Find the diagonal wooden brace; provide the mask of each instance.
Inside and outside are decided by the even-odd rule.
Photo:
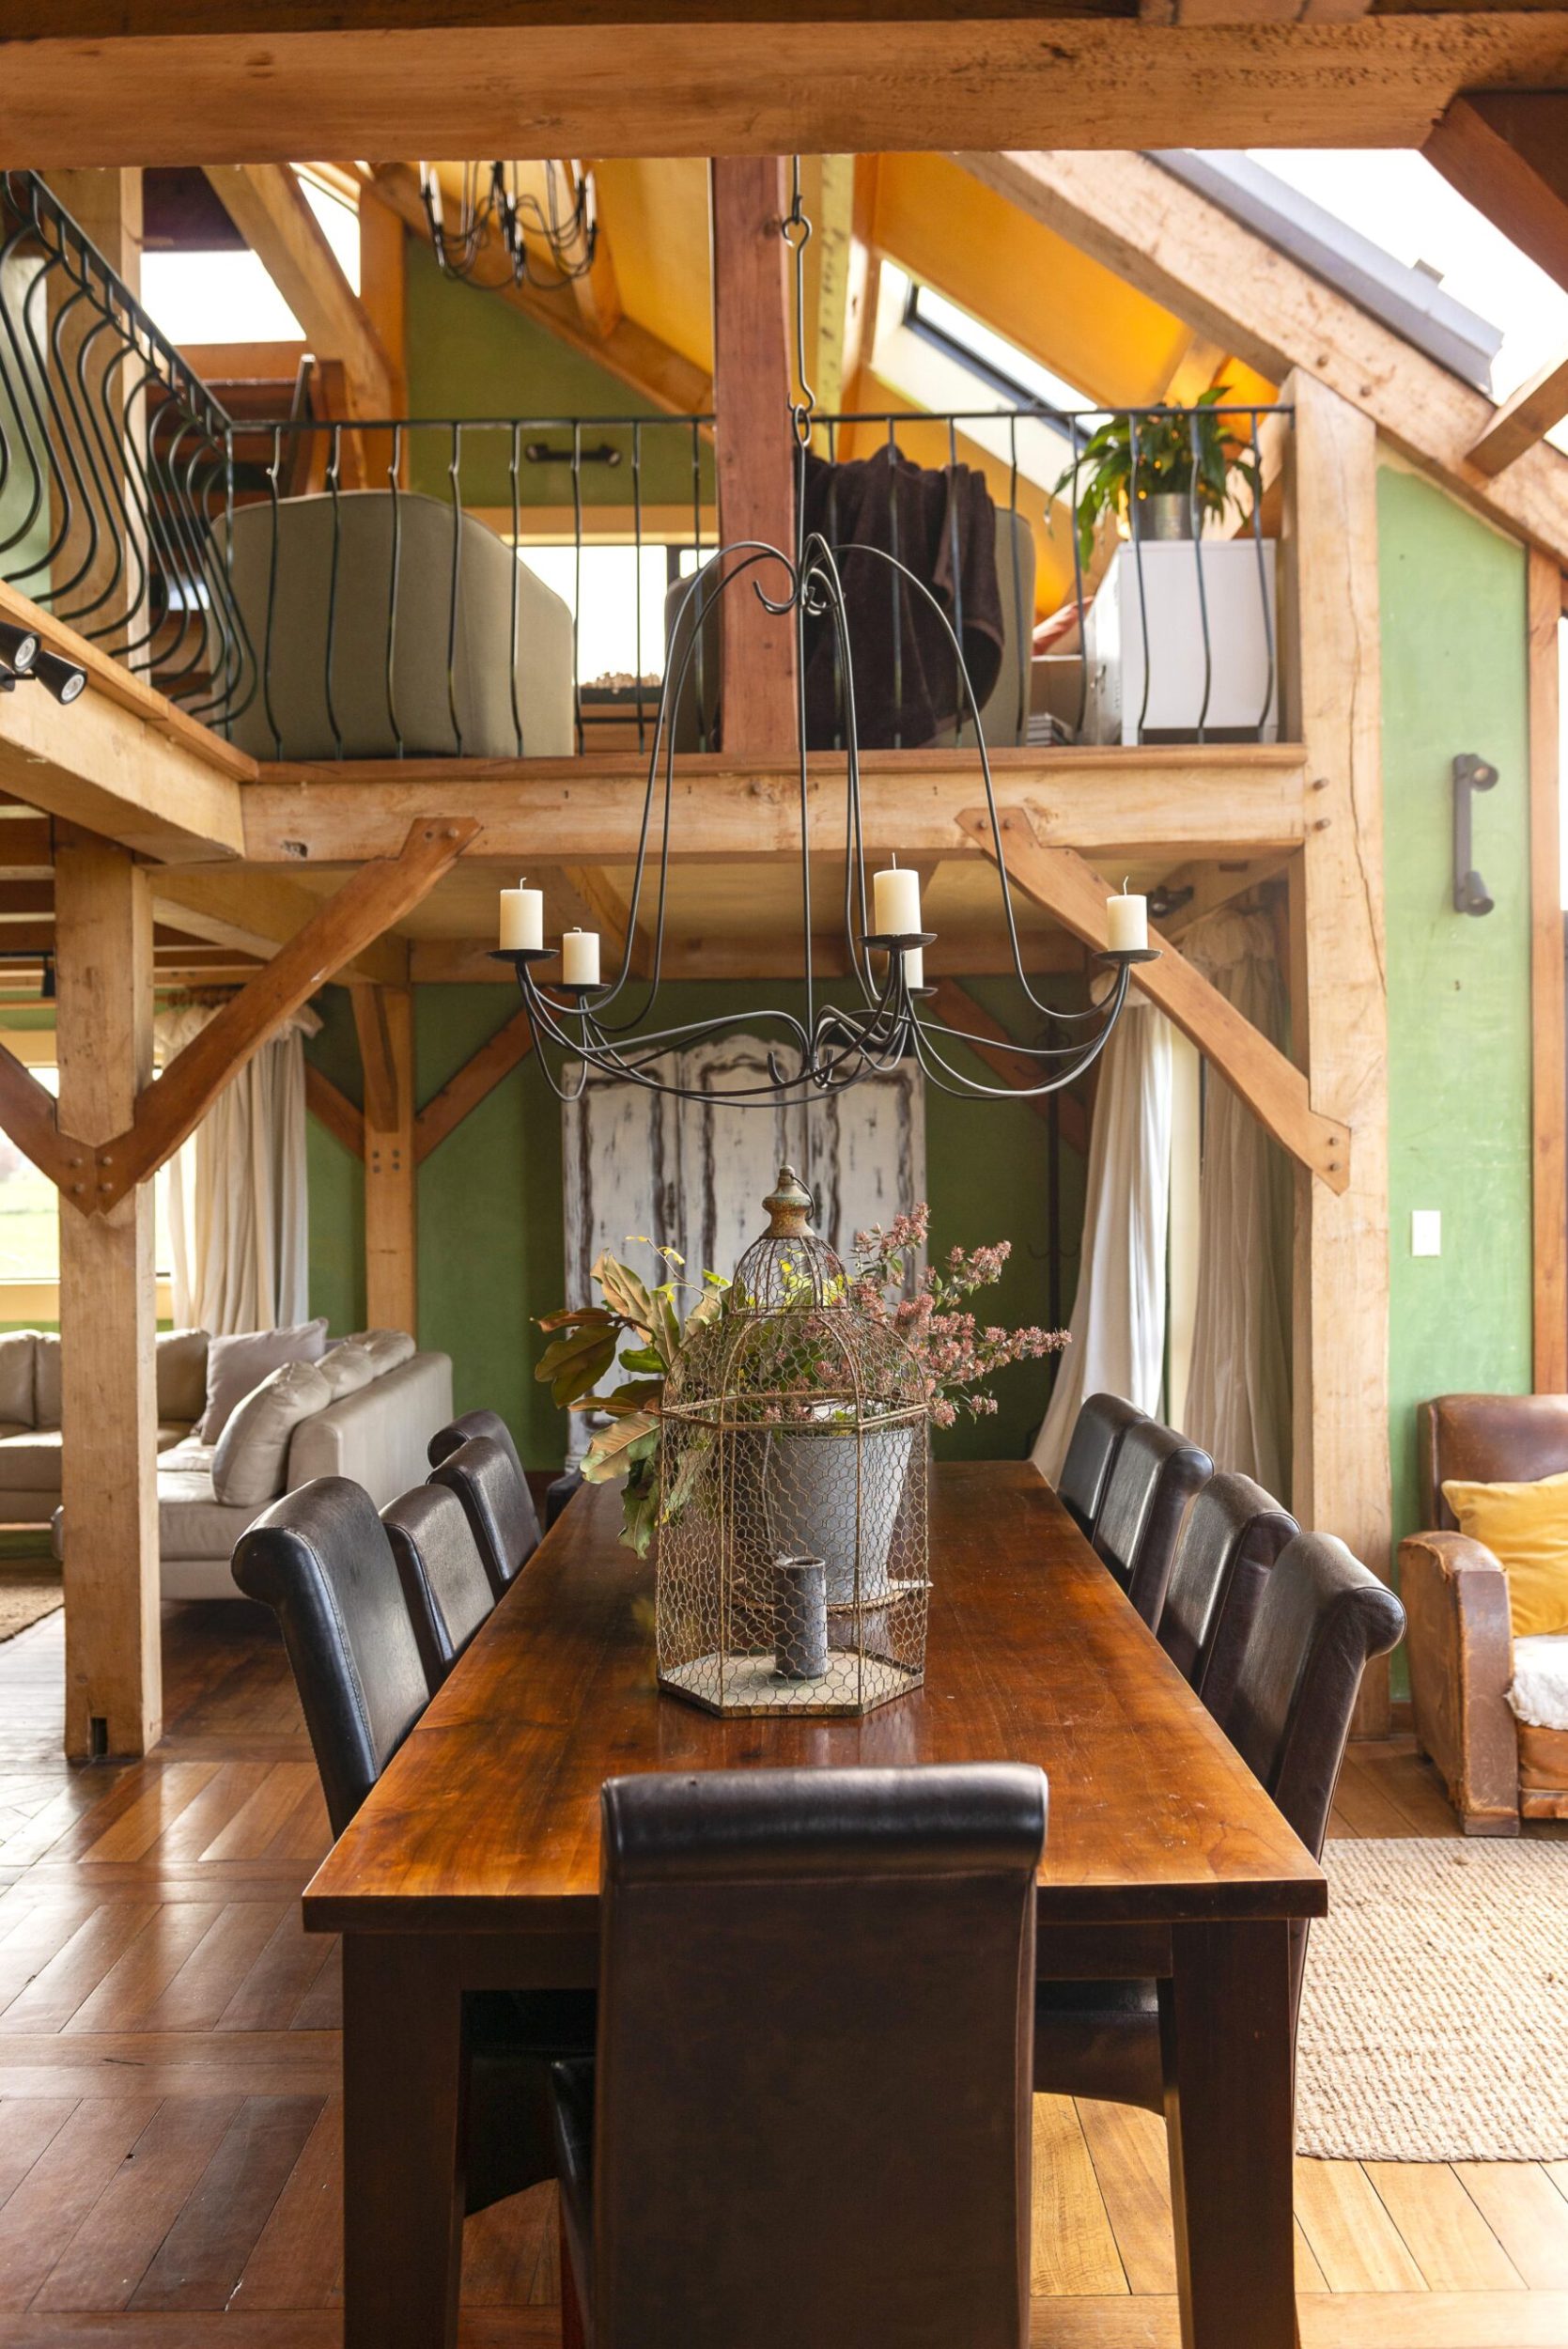
[[[1133,982],[1192,1041],[1284,1149],[1338,1194],[1349,1185],[1350,1129],[1312,1109],[1306,1075],[1228,1002],[1174,946],[1161,940],[1160,959],[1136,968]],[[1091,948],[1103,950],[1108,942],[1105,881],[1077,851],[1042,845],[1025,810],[1014,807],[998,810],[1004,869],[1014,883]],[[986,809],[962,811],[956,822],[983,851],[996,862],[996,847]]]

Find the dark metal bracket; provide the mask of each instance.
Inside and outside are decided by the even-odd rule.
[[[1452,759],[1453,841],[1453,903],[1457,911],[1473,916],[1488,915],[1494,909],[1494,900],[1473,863],[1472,820],[1472,799],[1475,792],[1491,790],[1498,782],[1498,770],[1476,754],[1460,754]]]

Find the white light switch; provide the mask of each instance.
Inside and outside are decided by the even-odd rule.
[[[1415,1209],[1411,1216],[1411,1255],[1417,1257],[1436,1257],[1441,1254],[1441,1211],[1436,1209]]]

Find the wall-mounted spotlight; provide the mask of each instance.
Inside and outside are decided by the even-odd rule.
[[[87,681],[87,673],[85,668],[53,652],[39,648],[31,668],[24,673],[43,684],[60,705],[69,705],[82,694]]]
[[[0,620],[0,664],[17,676],[28,674],[32,669],[39,649],[39,642],[36,631]]]

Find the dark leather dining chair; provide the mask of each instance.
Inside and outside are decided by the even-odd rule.
[[[459,1415],[430,1437],[427,1448],[427,1456],[431,1468],[439,1466],[473,1438],[483,1436],[498,1443],[510,1456],[520,1479],[525,1474],[511,1429],[501,1414],[488,1408],[477,1408]]]
[[[392,1548],[430,1695],[443,1683],[461,1651],[492,1610],[496,1598],[460,1501],[450,1489],[427,1484],[396,1498],[380,1514]]]
[[[1321,1856],[1338,1776],[1365,1667],[1396,1645],[1404,1631],[1405,1613],[1395,1595],[1332,1536],[1297,1532],[1266,1574],[1222,1727],[1313,1858]],[[1164,2109],[1158,1983],[1146,1981],[1042,1983],[1036,1996],[1035,2091]],[[1292,1927],[1292,2014],[1298,2003],[1307,1936],[1305,1921]]]
[[[1251,1479],[1231,1470],[1213,1475],[1191,1501],[1180,1533],[1157,1634],[1160,1643],[1216,1718],[1226,1718],[1264,1583],[1279,1554],[1299,1530],[1296,1519]]]
[[[537,1548],[541,1537],[535,1503],[513,1448],[505,1450],[495,1439],[482,1435],[471,1438],[433,1469],[428,1483],[453,1490],[462,1506],[497,1598],[502,1596]]]
[[[1116,1454],[1092,1536],[1095,1551],[1116,1578],[1146,1625],[1157,1628],[1183,1519],[1189,1501],[1214,1471],[1211,1456],[1199,1446],[1157,1422],[1145,1418],[1126,1429]]]
[[[241,1536],[234,1554],[232,1573],[241,1591],[273,1610],[292,1668],[334,1836],[341,1834],[425,1710],[429,1691],[389,1536],[367,1493],[349,1480],[329,1476],[312,1481],[271,1505]],[[550,2064],[593,2047],[595,2001],[592,1992],[471,1993],[465,2002],[468,2055],[466,2197],[471,2212],[554,2175],[547,2083]]]
[[[1079,1410],[1056,1491],[1083,1532],[1091,1538],[1116,1457],[1127,1429],[1148,1416],[1122,1397],[1103,1392],[1088,1397]]]
[[[949,2341],[967,2349],[1021,2349],[1028,2337],[1032,2014],[1036,1871],[1044,1845],[1048,1788],[1039,1769],[1012,1765],[681,1773],[611,1780],[602,1790],[598,2062],[557,2067],[555,2080],[563,2236],[563,2337],[604,2349],[860,2349]]]

